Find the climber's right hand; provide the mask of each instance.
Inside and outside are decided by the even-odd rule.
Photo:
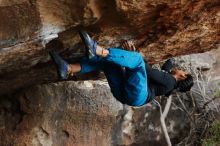
[[[133,42],[133,41],[124,40],[123,42],[122,40],[121,46],[124,50],[131,51],[137,51],[135,46]]]

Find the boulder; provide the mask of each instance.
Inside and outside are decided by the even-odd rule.
[[[97,146],[118,146],[141,145],[145,145],[149,146],[156,145],[162,145],[166,144],[160,124],[160,116],[158,106],[154,103],[149,104],[139,108],[134,108],[129,106],[123,105],[114,98],[111,93],[109,87],[104,79],[104,81],[82,81],[76,82],[72,81],[64,82],[60,82],[35,86],[14,95],[10,99],[9,97],[1,98],[0,107],[1,114],[0,129],[0,145],[5,146],[11,145],[14,146],[22,146],[26,145],[31,146]],[[172,107],[168,115],[167,125],[170,136],[174,144],[179,142],[181,138],[186,136],[189,128],[188,121],[185,114],[179,109],[175,107]]]
[[[97,82],[73,82],[62,82],[33,87],[26,91],[17,95],[17,102],[19,105],[17,111],[21,118],[15,118],[16,115],[10,110],[5,115],[14,114],[13,119],[11,118],[2,117],[2,120],[9,120],[2,124],[1,133],[0,135],[1,139],[0,145],[25,146],[23,145],[35,146],[93,146],[97,145],[110,146],[115,134],[116,126],[118,122],[117,117],[123,109],[123,106],[112,97],[108,86],[102,84],[101,81]],[[13,107],[2,108],[0,109],[11,109]],[[2,101],[2,107],[4,105]]]

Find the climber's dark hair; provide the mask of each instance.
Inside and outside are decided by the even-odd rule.
[[[179,83],[177,85],[177,91],[181,92],[185,92],[190,90],[193,85],[194,84],[192,75],[188,74],[187,73],[187,78],[185,80],[179,81]]]

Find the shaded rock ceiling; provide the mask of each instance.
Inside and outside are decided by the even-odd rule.
[[[220,40],[220,0],[200,0],[196,1],[180,0],[175,1],[171,0],[150,0],[146,1],[140,0],[81,0],[79,1],[67,0],[1,0],[0,2],[0,89],[0,94],[4,94],[18,90],[36,84],[55,82],[57,78],[54,66],[52,64],[48,55],[49,50],[57,50],[66,59],[71,62],[84,55],[84,49],[77,34],[79,29],[85,29],[102,45],[106,47],[112,46],[117,47],[123,39],[133,40],[149,62],[154,63],[169,57],[187,54],[202,52],[217,48]]]

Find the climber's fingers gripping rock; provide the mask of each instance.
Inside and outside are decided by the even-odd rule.
[[[136,48],[133,42],[134,41],[128,41],[126,40],[121,43],[121,47],[125,50],[130,51],[136,51]]]

